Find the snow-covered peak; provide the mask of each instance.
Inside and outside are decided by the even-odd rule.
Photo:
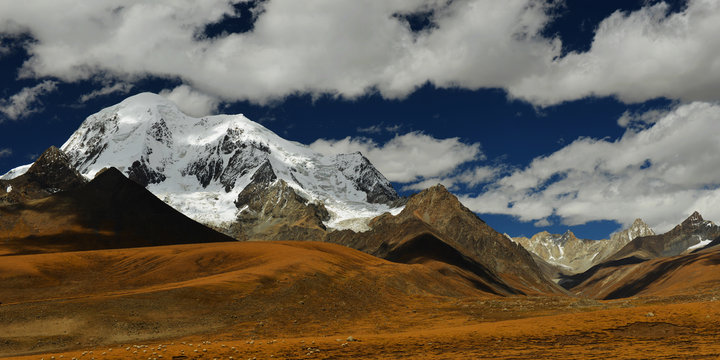
[[[251,181],[252,175],[265,163],[269,163],[278,180],[283,180],[300,195],[311,201],[324,203],[331,215],[330,225],[342,224],[351,218],[369,218],[391,209],[387,204],[398,197],[388,181],[359,153],[334,156],[324,156],[299,143],[283,139],[265,127],[248,119],[242,115],[220,115],[195,118],[185,114],[172,102],[161,96],[143,92],[88,117],[62,147],[72,163],[84,177],[92,178],[105,167],[115,167],[178,210],[199,221],[221,227],[235,220],[239,210],[235,205],[238,195]],[[23,169],[17,169],[11,176],[23,174]]]

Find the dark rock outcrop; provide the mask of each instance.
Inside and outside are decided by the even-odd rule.
[[[10,180],[0,180],[0,204],[12,204],[24,201],[42,198],[46,197],[52,194],[77,188],[85,184],[86,180],[70,163],[69,158],[61,150],[53,146],[44,151],[25,174]]]

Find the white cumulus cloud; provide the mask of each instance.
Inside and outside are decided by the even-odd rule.
[[[635,12],[626,13],[618,11],[602,21],[596,31],[590,50],[582,53],[573,52],[552,62],[547,68],[523,79],[508,88],[511,94],[539,105],[550,105],[591,96],[614,96],[625,102],[632,103],[660,97],[690,101],[696,100],[709,101],[720,100],[720,37],[720,2],[713,0],[689,0],[686,8],[683,12],[668,14],[669,6],[663,2],[647,6]]]
[[[216,98],[199,92],[186,85],[181,85],[171,90],[167,89],[160,92],[160,95],[174,102],[181,110],[187,114],[195,117],[199,117],[212,114],[217,110],[220,101]]]
[[[28,116],[33,113],[38,112],[42,110],[42,104],[40,100],[40,97],[57,89],[57,82],[49,80],[47,80],[32,87],[26,87],[16,94],[13,95],[6,99],[0,99],[0,113],[4,114],[7,119],[14,120],[20,119]]]
[[[421,181],[404,185],[401,190],[413,190],[420,191],[440,183],[450,190],[461,190],[461,186],[469,188],[475,187],[481,184],[487,183],[499,176],[502,170],[500,167],[486,166],[476,166],[469,169],[448,174],[444,176],[427,178]]]
[[[0,158],[5,157],[12,155],[13,152],[12,151],[10,148],[0,148]]]
[[[512,96],[543,106],[590,96],[614,96],[626,102],[638,102],[662,96],[683,101],[720,99],[720,40],[720,2],[713,0],[689,0],[685,10],[669,15],[666,3],[649,4],[635,12],[617,12],[600,22],[589,51],[561,56],[561,39],[542,36],[543,29],[553,21],[552,9],[561,2],[536,0],[459,0],[450,2],[437,0],[393,0],[366,2],[351,0],[275,0],[263,2],[252,31],[205,38],[202,29],[233,13],[232,1],[150,0],[143,1],[97,0],[80,4],[70,0],[39,0],[0,3],[0,36],[12,37],[25,32],[37,40],[24,45],[30,55],[20,74],[27,78],[55,77],[67,82],[112,77],[131,82],[149,75],[179,79],[205,95],[226,100],[248,100],[263,103],[296,93],[325,94],[350,98],[377,92],[390,99],[405,96],[426,83],[449,88],[503,88]],[[414,33],[402,14],[429,12],[432,28]]]
[[[720,198],[720,133],[720,104],[714,103],[696,102],[678,106],[664,115],[647,128],[639,130],[628,128],[622,137],[614,141],[603,139],[580,138],[555,153],[534,159],[526,168],[513,171],[497,179],[479,196],[463,196],[462,201],[476,212],[514,215],[524,221],[535,221],[544,219],[551,215],[558,215],[566,225],[576,225],[595,220],[614,220],[627,226],[639,216],[660,231],[667,230],[695,210],[712,219],[720,219],[720,210],[712,200]]]
[[[343,139],[335,140],[319,139],[309,145],[312,149],[324,154],[330,154],[347,153],[359,151],[370,160],[375,167],[390,181],[405,183],[420,181],[432,178],[444,177],[456,171],[459,166],[470,161],[480,160],[484,157],[479,143],[465,144],[458,138],[439,139],[420,132],[411,132],[406,134],[396,136],[384,144],[379,144],[368,138],[355,138],[347,137]]]
[[[127,94],[134,86],[131,84],[119,82],[112,85],[106,86],[96,90],[90,92],[81,96],[78,101],[84,103],[92,99],[103,96],[115,93]]]
[[[390,98],[405,96],[429,81],[441,87],[503,87],[537,71],[559,53],[559,42],[538,35],[550,18],[546,11],[548,4],[540,0],[466,0],[449,2],[436,0],[395,0],[364,2],[351,0],[275,0],[263,3],[252,32],[224,35],[210,39],[202,37],[202,28],[234,12],[230,2],[225,0],[164,0],[142,1],[98,0],[81,4],[68,0],[40,0],[29,2],[6,2],[0,4],[0,32],[11,36],[26,32],[38,41],[26,44],[30,57],[20,73],[25,77],[52,76],[69,82],[111,76],[129,81],[151,75],[180,79],[202,93],[225,99],[249,99],[260,103],[297,93],[328,94],[351,98],[377,91]],[[430,10],[435,28],[415,34],[400,15]]]

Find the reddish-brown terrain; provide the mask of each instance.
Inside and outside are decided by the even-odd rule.
[[[601,264],[591,269],[587,272],[576,276],[571,290],[580,296],[602,299],[614,299],[635,296],[679,296],[685,294],[695,294],[707,292],[713,292],[720,288],[720,247],[717,246],[690,254],[644,261],[637,258],[628,258]]]
[[[594,358],[654,359],[661,358],[717,358],[720,354],[720,287],[687,288],[671,296],[659,295],[609,301],[586,300],[568,296],[496,296],[477,289],[460,268],[438,263],[409,265],[390,262],[338,245],[310,242],[237,242],[8,256],[0,258],[0,320],[0,356],[33,359],[94,359],[232,359],[445,358],[556,358],[561,359]]]

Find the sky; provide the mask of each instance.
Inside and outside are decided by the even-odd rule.
[[[166,96],[191,116],[239,112],[285,138],[306,144],[323,153],[362,152],[406,196],[441,182],[492,227],[514,236],[529,236],[544,230],[559,234],[570,229],[580,238],[601,239],[641,218],[658,232],[667,231],[697,209],[707,220],[720,220],[720,34],[720,0],[657,1],[517,0],[268,0],[260,1],[200,0],[97,0],[89,2],[62,0],[0,2],[0,173],[33,161],[47,146],[61,146],[88,116],[145,90]]]

